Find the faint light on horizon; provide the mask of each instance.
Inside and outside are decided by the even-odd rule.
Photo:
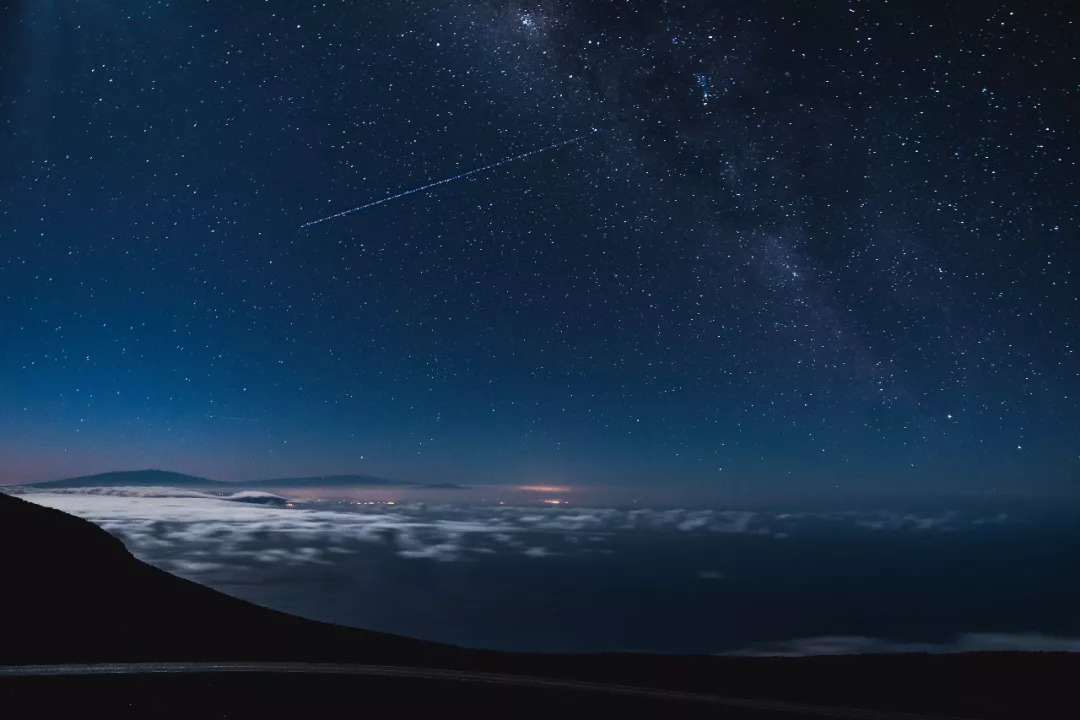
[[[571,488],[564,486],[542,485],[525,485],[519,486],[516,489],[528,492],[549,493],[561,493],[572,492]]]

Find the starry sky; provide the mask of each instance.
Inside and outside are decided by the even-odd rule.
[[[418,481],[656,487],[805,499],[836,493],[1075,493],[1080,482],[1080,388],[1077,321],[1080,14],[1063,3],[772,3],[640,0],[203,2],[9,2],[0,17],[0,482],[38,480],[107,470],[160,467],[223,479],[358,472]],[[560,142],[548,150],[325,222],[304,224]]]

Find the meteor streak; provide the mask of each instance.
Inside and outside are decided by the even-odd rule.
[[[589,135],[583,134],[569,139],[503,159],[489,164],[388,196],[372,202],[311,221],[302,224],[299,229],[303,230],[314,225],[333,220],[383,204],[476,174],[491,170],[542,153],[560,148],[580,141]],[[598,131],[593,129],[593,133]]]

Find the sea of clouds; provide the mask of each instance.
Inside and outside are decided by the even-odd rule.
[[[560,552],[598,552],[610,536],[629,533],[761,534],[782,540],[795,539],[800,533],[833,527],[873,532],[952,533],[979,526],[1014,522],[1006,513],[982,516],[953,512],[927,514],[887,511],[787,512],[705,509],[644,509],[408,503],[306,502],[264,492],[244,491],[226,496],[166,487],[103,487],[20,491],[27,500],[90,520],[123,540],[134,553],[168,546],[193,548],[212,542],[218,555],[249,554],[245,544],[273,540],[288,546],[262,550],[257,555],[268,562],[325,562],[326,553],[351,552],[364,543],[393,544],[399,556],[448,562],[467,560],[472,556],[500,551],[538,558]],[[540,539],[558,547],[537,545]],[[195,560],[199,567],[206,568],[207,561]]]
[[[1069,598],[1077,593],[1070,553],[1054,555],[1045,571],[1032,571],[1048,604],[1045,617],[1015,617],[1009,607],[1024,607],[1024,598],[972,620],[949,575],[969,571],[972,558],[988,564],[972,580],[986,585],[989,604],[1018,585],[1009,576],[1027,567],[1023,557],[997,567],[1011,540],[1039,532],[1038,524],[1023,516],[1000,512],[907,512],[893,511],[793,512],[710,509],[582,507],[536,503],[515,505],[307,501],[253,490],[223,495],[176,488],[16,489],[24,499],[90,520],[121,539],[135,556],[162,569],[262,604],[324,620],[479,646],[550,650],[629,649],[771,655],[802,655],[1023,649],[1080,651],[1069,620]],[[924,607],[910,608],[909,620],[927,617],[926,628],[887,625],[891,617],[908,612],[896,599],[907,593]],[[920,567],[936,562],[941,581],[929,580]],[[880,604],[880,619],[862,609]]]

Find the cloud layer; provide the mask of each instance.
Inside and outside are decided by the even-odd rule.
[[[1080,574],[1074,554],[1045,549],[1077,546],[1074,523],[1053,526],[1025,514],[868,512],[794,513],[734,510],[589,508],[564,505],[462,505],[407,503],[307,502],[264,493],[213,494],[173,488],[89,488],[23,492],[25,499],[89,519],[121,538],[135,555],[156,566],[254,602],[322,620],[481,647],[550,651],[625,650],[783,655],[995,649],[1078,649],[1075,607],[1080,603]]]
[[[143,487],[106,487],[23,492],[28,500],[86,518],[122,538],[135,553],[172,546],[185,547],[198,554],[204,544],[215,544],[218,554],[238,554],[268,563],[320,563],[327,552],[348,552],[359,543],[391,543],[400,557],[441,561],[465,560],[469,555],[508,552],[537,559],[568,552],[600,553],[609,537],[631,533],[682,533],[748,535],[790,540],[802,532],[832,528],[870,532],[951,533],[981,525],[1010,523],[1008,515],[978,517],[947,512],[929,515],[892,512],[789,513],[702,509],[637,509],[512,506],[493,505],[367,504],[344,502],[304,503],[268,493],[244,491],[230,495],[215,495],[187,489]],[[192,570],[211,567],[209,562],[188,559],[175,561],[178,569]],[[278,546],[271,550],[244,550],[244,545],[272,540]],[[536,541],[538,536],[555,538],[558,549]],[[702,570],[702,578],[714,577],[711,570]]]
[[[1080,652],[1080,638],[1054,636],[1035,633],[965,633],[957,636],[950,642],[913,642],[861,636],[826,636],[805,638],[755,645],[726,654],[746,656],[770,656],[791,657],[821,655],[877,654],[886,653],[942,653],[996,651]]]

